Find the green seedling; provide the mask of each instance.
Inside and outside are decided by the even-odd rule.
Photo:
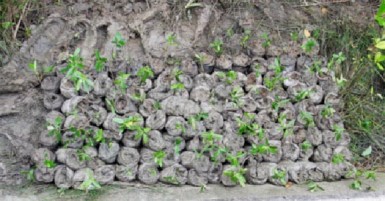
[[[264,78],[264,83],[267,88],[271,91],[275,89],[282,81],[283,80],[281,76],[279,74],[279,76],[267,77]]]
[[[262,39],[264,39],[263,44],[262,42],[262,46],[263,48],[267,48],[271,45],[271,41],[272,42],[267,33],[262,34]]]
[[[175,34],[173,33],[169,34],[166,36],[167,45],[168,44],[169,46],[173,46],[177,45],[176,38]]]
[[[148,66],[143,66],[145,67],[141,67],[138,71],[136,75],[140,80],[141,83],[144,83],[147,79],[152,78],[154,77],[154,73],[152,69]]]
[[[154,160],[154,161],[158,166],[162,168],[163,166],[164,158],[166,157],[166,153],[162,150],[154,152],[153,156]]]
[[[273,173],[273,177],[271,178],[276,179],[280,181],[282,185],[286,185],[287,181],[286,180],[286,172],[285,170],[281,170],[275,169]]]
[[[86,191],[87,194],[90,190],[92,190],[100,189],[101,185],[99,183],[94,177],[93,173],[91,171],[87,171],[87,175],[85,180],[84,180],[80,186],[80,189]]]
[[[312,192],[323,191],[325,190],[321,187],[321,186],[316,183],[312,181],[311,181],[307,184],[308,188],[308,191]]]
[[[346,84],[347,83],[347,79],[344,78],[342,74],[341,74],[339,78],[335,77],[333,77],[333,79],[336,83],[339,88],[343,88]]]
[[[77,151],[77,155],[80,161],[90,161],[91,159],[91,158],[84,150],[84,146],[83,149],[78,149]]]
[[[94,137],[95,142],[100,143],[105,143],[106,139],[105,141],[103,129],[98,129],[95,134]]]
[[[143,103],[146,98],[146,93],[145,93],[141,91],[132,95],[132,99],[138,102]]]
[[[223,44],[222,40],[218,39],[215,39],[211,44],[210,42],[210,47],[213,48],[214,51],[217,56],[220,56],[223,52]]]
[[[113,114],[115,114],[116,113],[115,104],[114,100],[110,100],[106,98],[106,100],[107,108],[110,109]]]
[[[344,128],[336,124],[334,125],[333,126],[333,133],[334,131],[336,141],[340,141],[342,137],[342,135],[345,130]]]
[[[198,62],[201,67],[202,67],[203,64],[205,60],[206,59],[204,55],[200,54],[195,54],[195,58],[197,62]]]
[[[243,135],[256,135],[260,132],[263,132],[262,127],[261,127],[256,123],[251,123],[240,120],[242,119],[237,119],[238,127],[238,134]]]
[[[324,118],[328,118],[332,117],[335,113],[336,112],[334,108],[329,105],[325,106],[321,111],[321,116]]]
[[[20,172],[21,174],[26,176],[27,181],[31,182],[35,182],[36,181],[35,172],[35,167],[30,168],[32,169],[22,171]]]
[[[345,156],[343,154],[337,153],[339,154],[334,154],[332,157],[332,163],[337,164],[343,163],[345,160]]]
[[[122,92],[123,94],[128,87],[127,84],[127,81],[130,76],[130,74],[122,73],[120,72],[114,81],[114,83]]]
[[[246,174],[246,169],[244,168],[239,167],[235,169],[237,170],[226,170],[224,171],[224,175],[230,178],[233,182],[238,184],[242,187],[244,187],[246,183],[245,172]]]
[[[203,184],[200,186],[200,191],[198,192],[202,193],[206,191],[207,190],[207,186]]]
[[[139,126],[135,128],[136,133],[134,137],[135,140],[139,140],[141,139],[143,143],[144,144],[148,144],[149,138],[148,134],[151,130],[150,128],[146,128],[140,127]]]
[[[227,29],[226,32],[226,36],[229,38],[233,37],[235,33],[234,32],[233,27],[231,27]]]
[[[361,180],[357,179],[356,179],[350,184],[350,188],[354,190],[361,190],[362,188],[362,184]]]
[[[183,83],[178,82],[173,84],[172,84],[170,88],[172,89],[170,90],[177,91],[181,91],[185,89],[185,87]]]
[[[167,176],[162,178],[166,180],[164,181],[166,181],[172,184],[176,185],[180,185],[180,184],[176,178],[175,176]]]
[[[291,101],[288,99],[280,99],[277,95],[275,99],[272,103],[272,109],[277,112],[278,112],[280,108],[285,108],[283,107]]]
[[[121,32],[117,32],[114,37],[112,43],[115,44],[116,47],[118,48],[122,48],[126,43],[125,39],[124,39],[120,33]]]
[[[180,148],[182,141],[182,139],[178,137],[175,139],[174,151],[176,156],[179,156],[180,154],[181,149]]]
[[[45,157],[44,162],[43,162],[45,167],[50,168],[55,168],[56,166],[56,162],[55,164],[54,160],[52,160],[48,159],[48,154],[45,154]]]
[[[155,101],[153,105],[154,109],[159,110],[161,110],[162,109],[161,104],[159,101]]]
[[[299,91],[295,96],[295,98],[294,98],[296,102],[299,102],[307,98],[311,95],[312,91],[311,89],[306,89]]]
[[[217,142],[220,142],[222,140],[223,136],[219,134],[217,134],[213,131],[212,130],[208,132],[205,132],[201,133],[202,141],[205,146],[209,146],[213,145]]]
[[[313,116],[311,113],[304,111],[300,111],[300,116],[299,114],[300,119],[304,121],[305,122],[305,126],[309,128],[310,127],[315,127],[315,124]]]
[[[243,48],[246,48],[248,45],[248,43],[251,37],[251,31],[249,30],[245,30],[245,31],[241,39],[240,44]]]
[[[189,1],[185,6],[185,8],[186,10],[192,8],[199,7],[203,7],[203,4],[201,3],[195,3],[195,0],[189,0]]]
[[[172,73],[175,78],[177,82],[181,82],[180,76],[183,75],[183,71],[179,70],[181,69],[175,68],[172,72]]]
[[[279,56],[277,59],[276,57],[272,66],[272,68],[273,68],[276,75],[281,75],[284,69],[284,66],[281,65],[281,62]]]
[[[294,32],[290,33],[291,40],[295,42],[297,42],[299,38],[299,36],[298,32]]]
[[[371,180],[370,179],[374,181],[375,181],[377,177],[376,176],[376,172],[371,170],[366,171],[364,173],[365,179]]]
[[[218,77],[222,79],[225,79],[225,81],[227,84],[231,84],[235,81],[237,80],[237,74],[238,76],[237,72],[236,72],[232,70],[225,73],[226,72],[217,72]]]
[[[43,78],[44,74],[48,74],[52,72],[53,72],[54,68],[54,66],[49,66],[42,69],[43,72],[41,73],[38,67],[37,61],[35,59],[33,62],[28,64],[29,69],[35,74],[36,77],[40,82]]]
[[[308,141],[306,140],[300,144],[301,149],[306,152],[308,150],[312,148],[312,144]]]
[[[278,148],[269,144],[267,138],[264,144],[259,144],[257,145],[253,144],[250,150],[250,153],[253,155],[263,154],[261,155],[269,154],[276,154],[278,152]]]
[[[333,55],[331,59],[328,63],[327,65],[328,69],[332,69],[334,66],[335,65],[341,65],[346,59],[345,54],[344,56],[343,52],[339,52],[338,54],[333,54]]]
[[[57,141],[57,142],[61,142],[62,136],[61,128],[63,121],[64,120],[60,117],[56,117],[54,122],[53,123],[53,124],[47,126],[48,134],[50,136],[55,136]]]
[[[79,71],[75,71],[77,72],[74,72],[73,77],[71,79],[75,84],[75,88],[78,92],[81,89],[88,93],[92,90],[94,85],[93,86],[93,81],[90,79],[89,79],[87,75]]]
[[[244,151],[240,151],[238,152],[234,155],[228,153],[226,156],[226,160],[232,165],[230,166],[237,167],[241,167],[241,164],[239,160],[245,157],[246,153],[242,152]]]
[[[208,118],[208,113],[199,113],[195,115],[188,118],[188,122],[189,124],[192,128],[194,131],[196,128],[197,121],[198,122]]]
[[[228,155],[226,154],[230,151],[225,147],[221,146],[214,144],[216,145],[213,145],[211,149],[213,149],[208,151],[212,151],[213,155],[212,153],[211,159],[214,163],[218,163],[220,161],[218,160],[220,156]]]
[[[309,68],[309,71],[314,74],[319,73],[321,73],[321,64],[322,64],[320,60],[315,60],[311,65]]]
[[[316,45],[316,41],[313,39],[308,39],[310,40],[306,40],[308,41],[300,47],[303,49],[305,53],[310,53]]]
[[[183,135],[185,132],[186,134],[186,129],[184,125],[180,123],[177,123],[175,126],[175,128],[181,131]]]
[[[66,73],[66,77],[67,77],[71,79],[75,73],[76,72],[80,71],[84,69],[83,59],[84,58],[80,57],[80,48],[77,48],[72,55],[69,56],[69,58],[67,66],[61,70],[62,73]]]
[[[95,65],[94,63],[95,69],[98,73],[99,72],[103,71],[105,67],[105,63],[107,62],[107,58],[103,57],[100,55],[100,51],[98,50],[96,50],[95,53]]]
[[[279,128],[282,133],[283,131],[283,136],[286,137],[287,137],[294,134],[294,128],[295,120],[287,121],[286,116],[287,115],[280,115],[278,119],[279,125],[280,123],[280,128]]]
[[[127,130],[131,130],[131,131],[135,130],[140,126],[140,122],[142,121],[141,117],[135,116],[131,116],[129,117],[124,119],[118,118],[113,118],[113,122],[118,123],[119,125],[120,133],[122,133]]]
[[[234,87],[230,93],[231,101],[237,105],[238,107],[242,105],[243,103],[241,99],[244,95],[244,93],[242,89],[238,86],[237,86],[235,87]]]

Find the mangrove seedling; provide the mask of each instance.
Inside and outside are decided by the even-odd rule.
[[[129,117],[124,119],[118,118],[113,118],[113,122],[118,123],[119,125],[120,133],[122,133],[127,130],[132,130],[130,131],[136,130],[140,125],[138,124],[142,121],[141,117],[135,116],[129,116]]]
[[[334,125],[333,126],[333,133],[334,131],[336,141],[340,141],[342,137],[342,135],[345,129],[342,127],[336,124]]]
[[[253,144],[250,150],[250,152],[252,155],[256,155],[260,154],[263,155],[271,153],[269,154],[276,154],[278,152],[278,148],[275,146],[270,145],[267,139],[266,139],[264,144],[259,144],[257,145]]]
[[[148,78],[152,78],[154,77],[154,73],[152,69],[148,66],[143,66],[145,67],[141,67],[138,71],[137,74],[136,74],[138,78],[139,78],[141,83],[144,83]]]
[[[161,110],[162,109],[161,104],[159,101],[155,101],[153,105],[154,109],[159,110]]]
[[[297,102],[299,102],[307,98],[311,95],[312,91],[311,89],[306,89],[299,91],[295,96],[294,100]]]
[[[181,131],[183,135],[186,131],[186,129],[184,125],[178,122],[175,126],[176,129]]]
[[[80,161],[90,161],[91,159],[91,158],[84,150],[84,146],[82,149],[78,149],[77,151],[77,155]]]
[[[92,190],[100,189],[101,187],[101,186],[97,180],[94,177],[93,173],[89,170],[88,169],[86,179],[84,180],[80,186],[80,189],[86,191],[87,194],[90,190]]]
[[[54,160],[50,160],[48,157],[48,154],[45,154],[44,162],[44,166],[48,168],[55,168],[56,166],[56,164]]]
[[[168,45],[171,46],[177,45],[176,38],[175,34],[174,33],[170,33],[172,34],[168,34],[166,37],[166,40]]]
[[[308,141],[306,140],[300,144],[301,149],[306,152],[308,150],[312,148],[312,144]]]
[[[176,156],[179,156],[181,150],[180,146],[182,142],[182,139],[179,137],[178,136],[175,140],[174,151]]]
[[[308,127],[314,127],[315,125],[314,119],[312,114],[308,112],[304,111],[300,111],[299,117],[301,117],[299,118],[305,122],[305,126]]]
[[[56,117],[53,123],[54,124],[51,124],[47,126],[48,134],[50,136],[55,136],[58,143],[59,141],[60,143],[62,136],[61,132],[61,128],[63,121],[64,120],[60,117]]]
[[[286,185],[287,181],[286,183],[286,172],[285,170],[281,170],[275,169],[273,173],[273,177],[271,178],[279,180],[282,185]]]
[[[277,95],[272,103],[272,109],[277,112],[278,112],[280,108],[284,108],[285,105],[291,101],[288,99],[280,99]]]
[[[261,132],[262,128],[256,123],[252,123],[246,122],[238,118],[237,121],[238,127],[238,134],[243,135],[255,135],[260,132]]]
[[[185,89],[185,87],[183,83],[178,82],[173,84],[172,84],[170,88],[172,89],[170,90],[177,91],[183,91],[181,90]]]
[[[126,42],[120,33],[121,32],[117,32],[114,37],[112,43],[115,44],[116,47],[118,48],[122,48],[126,43]]]
[[[183,75],[183,71],[179,70],[181,69],[176,68],[174,69],[173,69],[172,73],[175,78],[177,82],[181,82],[180,76]]]
[[[294,128],[295,120],[292,120],[288,122],[286,118],[286,115],[283,115],[281,114],[278,119],[278,121],[280,125],[279,131],[283,132],[283,136],[286,137],[287,137],[294,134]]]
[[[278,76],[274,76],[270,78],[269,77],[265,77],[264,79],[264,83],[265,85],[269,90],[270,91],[274,90],[282,81],[282,78],[279,74]]]
[[[32,61],[34,62],[28,64],[29,69],[32,70],[36,77],[39,81],[40,82],[43,78],[44,74],[47,74],[53,72],[54,68],[54,66],[51,66],[45,67],[41,70],[43,71],[42,74],[38,68],[38,65],[36,60]]]
[[[31,182],[35,182],[36,180],[35,173],[35,169],[37,168],[33,167],[28,170],[24,170],[20,172],[20,174],[25,175],[27,180],[27,181]]]
[[[104,143],[105,141],[103,129],[98,129],[95,134],[94,137],[95,142],[100,143]]]
[[[142,91],[138,91],[140,92],[135,93],[132,95],[132,99],[141,103],[143,103],[146,98],[146,94]]]
[[[81,89],[88,93],[92,90],[93,86],[93,81],[90,79],[89,79],[87,75],[79,71],[75,71],[72,78],[70,78],[75,84],[75,88],[78,92]]]
[[[199,113],[193,116],[191,116],[188,118],[188,122],[189,124],[192,128],[194,131],[196,128],[196,126],[197,122],[201,121],[207,118],[208,118],[208,113],[202,113],[204,112],[200,113]]]
[[[226,170],[224,171],[224,175],[230,178],[232,182],[239,184],[242,187],[244,187],[246,183],[245,172],[246,174],[246,169],[241,167],[239,167],[234,170],[230,169],[231,170]]]
[[[246,48],[251,37],[251,31],[249,30],[245,30],[245,31],[242,36],[240,43],[240,45],[244,48]]]
[[[307,43],[304,43],[301,47],[304,51],[306,53],[310,53],[316,45],[316,41],[314,39],[310,39],[305,42]]]
[[[107,108],[110,109],[113,114],[117,113],[116,112],[115,101],[114,100],[110,100],[106,98],[105,101],[106,99]]]
[[[96,50],[94,56],[95,54],[95,65],[94,63],[95,69],[98,73],[99,72],[103,71],[105,67],[105,63],[107,62],[107,58],[103,57],[100,55],[100,51],[98,50]]]
[[[332,156],[332,163],[337,164],[339,164],[345,161],[345,156],[343,154],[339,153],[335,154]]]
[[[148,144],[149,138],[148,134],[151,130],[150,128],[137,126],[135,129],[136,133],[134,137],[135,140],[139,140],[141,139],[143,143],[144,144]]]
[[[129,72],[128,74],[120,72],[114,81],[114,84],[120,89],[123,94],[128,87],[127,84],[127,80],[130,76]]]
[[[237,80],[237,72],[236,72],[232,70],[225,73],[226,72],[217,72],[218,77],[222,79],[226,79],[225,80],[227,84],[231,84],[235,81]]]
[[[212,131],[206,132],[201,133],[202,141],[204,145],[209,146],[213,145],[217,142],[221,141],[223,137],[222,135],[218,134],[217,135],[214,131],[210,130]]]
[[[310,183],[309,181],[307,185],[308,187],[308,191],[312,192],[323,191],[325,190],[321,187],[321,186],[316,183],[312,181],[310,181]]]
[[[268,48],[271,44],[271,40],[268,35],[269,34],[265,33],[261,35],[262,39],[264,39],[263,43],[262,44],[263,49],[264,48]]]
[[[166,153],[162,150],[161,150],[154,152],[153,156],[154,160],[154,161],[158,166],[162,168],[163,167],[163,163],[165,156],[166,158]]]
[[[299,36],[298,32],[294,32],[290,33],[291,40],[295,42],[297,42],[299,38]]]
[[[214,51],[217,56],[220,56],[223,52],[223,44],[222,40],[218,39],[215,39],[211,44],[210,42],[210,47],[213,48]]]
[[[243,90],[238,86],[234,87],[230,93],[231,101],[237,105],[238,107],[242,105],[243,103],[241,99],[244,94]]]
[[[284,69],[284,66],[281,65],[281,62],[279,57],[278,57],[276,58],[275,58],[272,68],[273,68],[276,75],[281,75]]]
[[[328,69],[332,69],[334,66],[334,65],[338,64],[336,65],[341,65],[346,59],[345,54],[344,56],[343,52],[339,52],[338,54],[333,54],[332,58],[331,59],[328,63],[327,65]]]
[[[200,54],[195,54],[195,58],[196,60],[200,66],[201,68],[205,60],[206,59],[204,55]]]
[[[336,111],[334,108],[329,105],[326,105],[321,111],[321,116],[324,118],[329,118],[333,116]]]
[[[69,58],[67,66],[61,70],[62,73],[66,73],[66,77],[70,78],[70,80],[72,76],[73,78],[74,73],[78,71],[80,71],[84,69],[83,59],[84,58],[80,57],[80,48],[77,48],[72,55],[69,56]]]

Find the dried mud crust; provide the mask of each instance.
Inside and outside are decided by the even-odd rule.
[[[343,153],[349,158],[346,147],[349,141],[348,133],[343,133],[341,141],[336,141],[332,133],[333,125],[341,122],[338,113],[338,91],[326,69],[322,76],[309,73],[308,68],[318,58],[304,54],[300,48],[302,41],[281,41],[274,30],[256,26],[262,19],[266,23],[283,24],[289,22],[311,23],[307,13],[299,10],[294,16],[290,5],[278,3],[257,3],[244,9],[232,7],[226,3],[216,4],[204,2],[203,7],[192,8],[188,13],[177,10],[185,6],[165,1],[131,1],[127,3],[97,1],[89,3],[65,1],[67,5],[56,9],[43,23],[32,30],[32,35],[23,45],[20,51],[0,72],[0,100],[1,104],[0,115],[0,142],[4,144],[4,154],[0,155],[0,182],[15,184],[23,181],[19,170],[31,167],[31,153],[45,147],[57,155],[56,161],[59,165],[53,171],[42,168],[36,170],[40,180],[47,182],[53,179],[58,187],[77,188],[86,177],[85,168],[98,173],[101,182],[109,183],[112,176],[117,180],[130,181],[144,179],[175,183],[169,179],[160,178],[164,168],[168,168],[164,175],[176,176],[174,163],[186,167],[187,177],[183,176],[181,182],[193,185],[220,182],[224,166],[228,164],[222,157],[217,164],[211,160],[213,153],[207,153],[198,162],[202,167],[183,164],[182,156],[186,153],[204,149],[201,133],[212,130],[223,136],[223,143],[232,151],[248,150],[252,143],[263,143],[256,137],[237,135],[237,118],[242,118],[244,112],[256,113],[255,122],[261,125],[274,145],[282,147],[277,156],[252,156],[257,162],[255,167],[265,167],[264,163],[279,162],[284,159],[295,161],[307,161],[321,167],[322,174],[331,175],[327,171],[336,169],[318,163],[330,163],[330,154]],[[60,126],[64,129],[73,126],[85,127],[93,130],[104,129],[104,137],[114,142],[111,147],[96,142],[89,161],[80,161],[77,150],[87,141],[73,141],[73,134],[67,131],[64,138],[72,143],[63,150],[63,143],[46,133],[46,122],[54,122],[57,116],[64,120]],[[87,67],[87,73],[95,81],[91,96],[75,90],[73,84],[60,71],[66,64],[67,57],[77,48],[81,48],[81,54]],[[114,86],[113,81],[118,71],[134,73],[145,64],[150,65],[157,77],[146,82],[145,86],[137,86],[135,78],[128,80],[135,87],[128,89],[127,94],[111,93]],[[115,117],[127,117],[137,114],[143,117],[142,125],[154,129],[150,133],[150,143],[145,145],[141,140],[134,139],[135,133],[129,130],[119,135],[119,127],[111,120]],[[224,69],[237,71],[240,79],[235,81],[233,85],[239,85],[244,93],[240,99],[245,104],[237,108],[231,103],[230,92],[234,87],[214,74]],[[279,55],[285,68],[283,85],[271,91],[266,89],[266,79],[274,75],[270,66]],[[310,89],[316,92],[302,102],[293,101],[276,112],[271,109],[271,103],[279,98],[292,98],[299,89]],[[25,67],[35,58],[40,66],[55,66],[57,72],[47,75],[41,82]],[[284,138],[277,128],[278,115],[284,113],[288,119],[296,119],[294,136]],[[158,176],[154,176],[152,154],[144,161],[142,153],[143,148],[153,152],[163,150],[168,154],[163,168],[157,167]],[[98,73],[93,72],[93,52],[97,49],[108,58],[108,72]],[[180,78],[187,89],[176,94],[169,88],[175,81],[169,73],[176,66],[184,73]],[[116,56],[115,61],[111,63],[111,53],[115,48],[111,41],[118,31],[127,42]],[[297,112],[303,110],[310,112],[313,116],[318,129],[305,127]],[[207,45],[219,36],[224,42],[224,54],[217,57]],[[319,112],[326,103],[336,108],[337,112],[333,118],[323,119]],[[188,118],[201,112],[210,113],[209,118],[192,126],[188,123]],[[132,91],[146,91],[147,97],[141,104],[132,99]],[[253,33],[245,47],[241,47],[239,42],[246,29]],[[273,39],[270,47],[263,49],[261,37],[266,32]],[[117,114],[113,114],[106,102],[106,97],[118,102]],[[178,45],[168,47],[166,39],[167,34],[175,34]],[[342,13],[349,13],[349,9],[362,11],[365,5],[357,5],[344,8]],[[139,154],[139,163],[131,151],[125,155],[125,148],[135,149]],[[234,27],[234,36],[228,39],[222,34]],[[300,144],[306,141],[311,143],[311,149],[303,150]],[[206,59],[200,63],[194,60],[196,52]],[[173,146],[180,143],[180,154],[173,154]],[[314,19],[319,19],[321,12],[313,10]],[[265,183],[253,178],[247,178],[250,183]],[[254,75],[255,65],[259,66],[259,75]],[[243,161],[245,167],[252,164],[247,156],[248,161]],[[256,177],[256,173],[246,173],[246,177]],[[72,113],[73,106],[78,110],[78,116]],[[158,110],[153,107],[159,102],[162,109]],[[179,121],[186,131],[178,129]],[[257,88],[262,93],[251,93]],[[134,159],[128,163],[125,157]],[[340,178],[335,175],[324,178]],[[329,154],[319,154],[323,150]],[[255,172],[264,172],[262,168]],[[279,15],[271,11],[279,11]]]

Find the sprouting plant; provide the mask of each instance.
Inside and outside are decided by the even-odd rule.
[[[234,32],[233,27],[231,27],[227,29],[226,32],[226,36],[230,38],[233,36],[234,36]]]
[[[223,52],[223,44],[222,40],[218,39],[215,39],[211,44],[210,42],[210,47],[213,48],[214,51],[217,56],[220,56]]]
[[[202,193],[206,191],[207,190],[207,186],[203,184],[200,186],[200,191],[198,192]]]
[[[344,128],[336,124],[334,125],[333,126],[333,133],[334,131],[336,141],[340,141],[342,137],[342,135],[345,130]]]
[[[113,114],[115,114],[116,113],[115,104],[114,100],[110,100],[106,98],[105,101],[106,99],[107,108],[110,109]]]
[[[316,41],[314,39],[310,39],[305,42],[307,43],[304,43],[301,47],[306,53],[310,53],[316,45]]]
[[[53,123],[54,124],[51,124],[47,126],[48,134],[50,136],[55,136],[58,143],[59,141],[60,143],[62,136],[61,132],[61,128],[63,121],[64,120],[60,117],[56,117]]]
[[[272,103],[272,109],[277,112],[278,112],[280,108],[283,108],[286,104],[290,102],[290,100],[288,99],[280,99],[277,95],[276,97]]]
[[[300,111],[299,117],[301,117],[299,118],[305,122],[305,126],[308,127],[314,127],[315,125],[314,119],[312,114],[308,112],[304,111]]]
[[[179,82],[172,84],[170,88],[172,88],[170,89],[176,91],[180,91],[184,89],[185,89],[185,87],[183,83]]]
[[[180,183],[176,178],[175,176],[167,176],[162,178],[166,180],[164,181],[168,181],[167,182],[175,185],[179,185]]]
[[[250,152],[252,155],[256,155],[260,154],[264,155],[265,154],[276,154],[278,152],[278,148],[275,146],[270,145],[267,139],[266,138],[265,143],[256,145],[254,143],[252,146],[250,150]]]
[[[278,57],[274,59],[274,64],[273,62],[272,68],[273,68],[276,75],[278,75],[282,74],[283,70],[284,70],[284,66],[281,65],[281,62],[279,57]]]
[[[179,137],[178,136],[175,140],[174,151],[176,156],[177,156],[179,155],[181,150],[180,148],[182,141],[183,140]]]
[[[296,102],[299,102],[307,98],[311,95],[312,91],[311,89],[303,89],[305,90],[300,90],[295,96],[294,98]]]
[[[122,92],[123,93],[124,93],[128,86],[127,85],[127,79],[131,76],[129,75],[131,74],[127,73],[128,74],[120,72],[114,81],[114,83]]]
[[[78,92],[81,89],[88,93],[92,90],[93,86],[93,81],[90,79],[89,79],[87,75],[79,71],[75,71],[77,72],[74,72],[73,77],[71,79],[75,84],[75,88]]]
[[[177,45],[176,39],[176,35],[174,33],[170,33],[172,34],[168,34],[166,37],[166,40],[168,45],[171,46]]]
[[[204,55],[200,54],[195,54],[195,58],[197,62],[198,62],[200,66],[202,66],[205,60],[206,59]]]
[[[286,185],[287,181],[286,180],[286,175],[287,175],[285,170],[281,170],[275,169],[273,173],[273,177],[271,178],[276,179],[280,181],[282,185]]]
[[[149,128],[137,126],[135,129],[136,133],[134,137],[135,140],[139,140],[141,139],[143,143],[144,144],[148,144],[149,138],[148,133],[152,130]]]
[[[78,149],[77,151],[77,155],[80,161],[90,161],[91,159],[91,158],[84,150],[84,146],[83,149]]]
[[[336,83],[338,87],[343,88],[345,85],[347,81],[348,80],[344,78],[342,74],[341,74],[339,78],[337,77],[333,77],[333,79]]]
[[[243,34],[241,39],[240,44],[243,48],[246,48],[251,37],[251,31],[249,30],[245,30]]]
[[[126,43],[125,39],[124,39],[120,33],[121,32],[117,32],[114,37],[112,43],[115,44],[116,47],[118,48],[122,48]]]
[[[159,110],[161,110],[162,109],[161,104],[159,101],[155,101],[153,105],[154,109]]]
[[[94,136],[94,140],[99,143],[104,143],[105,141],[103,129],[98,129],[95,134]]]
[[[44,74],[47,74],[53,72],[54,68],[54,66],[43,67],[42,72],[41,71],[40,69],[39,71],[38,65],[36,60],[32,61],[34,62],[28,64],[29,69],[32,70],[38,80],[41,81],[43,78]]]
[[[312,146],[312,144],[308,141],[306,140],[300,144],[301,149],[306,152],[308,150],[313,147]]]
[[[36,180],[35,173],[35,169],[37,168],[33,167],[28,170],[24,170],[20,172],[22,174],[26,176],[27,181],[31,182],[35,182]]]
[[[146,93],[142,92],[144,91],[140,91],[136,93],[135,93],[132,95],[132,99],[141,103],[143,103],[146,98]]]
[[[48,157],[48,154],[45,154],[44,165],[44,166],[48,168],[52,168],[56,167],[56,164],[54,160],[50,160]]]
[[[286,116],[281,114],[278,119],[278,121],[280,125],[279,131],[283,132],[283,136],[286,137],[290,136],[290,135],[294,134],[294,128],[295,120],[287,121]]]
[[[355,180],[350,184],[350,188],[354,189],[355,190],[361,190],[362,186],[362,184],[361,180],[355,179],[357,180]]]
[[[332,163],[337,164],[339,164],[345,161],[345,156],[343,154],[339,153],[335,154],[333,154],[332,159]]]
[[[334,108],[329,105],[326,105],[321,111],[321,116],[324,118],[329,118],[333,116],[335,112],[336,112]]]
[[[328,69],[332,69],[335,64],[340,65],[346,60],[346,58],[344,54],[342,53],[344,52],[340,52],[337,54],[333,54],[333,55],[330,61],[329,61],[327,65]]]
[[[262,42],[262,47],[267,48],[271,45],[271,40],[268,35],[269,34],[265,33],[261,35],[262,39],[264,39],[263,44]]]
[[[224,175],[230,178],[233,182],[238,184],[243,187],[245,186],[246,182],[245,176],[244,176],[246,172],[246,169],[241,167],[239,167],[234,170],[231,169],[227,170],[224,171]]]
[[[275,89],[278,85],[279,84],[282,82],[282,77],[280,76],[275,76],[271,77],[265,77],[264,79],[264,83],[267,88],[271,91]]]
[[[138,77],[139,77],[141,83],[144,83],[148,78],[152,78],[154,77],[154,73],[152,69],[148,66],[143,66],[145,67],[141,67],[138,71],[136,75]]]
[[[259,133],[259,132],[263,132],[262,126],[261,128],[257,123],[255,123],[247,122],[242,120],[238,118],[236,121],[237,121],[238,127],[238,134],[243,135],[255,135]]]
[[[217,72],[218,77],[222,79],[226,79],[225,80],[227,84],[231,84],[235,81],[237,80],[237,74],[238,76],[237,72],[236,72],[232,70],[225,73],[226,72]]]
[[[210,130],[212,131],[206,132],[201,133],[202,141],[205,146],[209,146],[213,145],[217,142],[221,141],[223,137],[222,135],[218,134],[217,135],[214,131]]]
[[[234,87],[230,93],[231,101],[237,105],[238,106],[242,105],[243,103],[241,99],[244,94],[243,90],[238,86]]]
[[[179,70],[181,69],[176,68],[174,69],[173,69],[172,73],[175,78],[177,82],[181,82],[180,76],[183,75],[183,71]]]
[[[95,70],[98,72],[100,72],[104,70],[105,64],[107,62],[107,58],[103,57],[100,55],[100,51],[98,50],[97,50],[95,52],[95,62],[94,67],[95,65]]]
[[[154,161],[159,167],[163,167],[163,163],[165,156],[166,158],[166,153],[162,150],[154,152],[153,156],[154,160]]]
[[[135,116],[129,116],[129,117],[124,119],[118,118],[113,118],[113,122],[118,123],[119,125],[120,133],[122,133],[126,130],[136,130],[137,127],[140,126],[140,122],[142,121],[141,117]]]
[[[87,175],[85,180],[84,180],[80,186],[81,191],[82,190],[84,190],[88,193],[91,190],[100,189],[101,187],[101,186],[97,180],[95,179],[93,174],[91,170],[87,171]]]
[[[201,121],[207,118],[208,118],[208,113],[201,112],[203,113],[199,113],[193,116],[191,116],[188,118],[188,122],[195,131],[196,127],[197,122]]]
[[[323,191],[325,190],[321,187],[321,186],[316,183],[312,181],[311,181],[307,184],[308,188],[308,191],[312,192]]]
[[[299,38],[298,32],[293,32],[291,33],[290,34],[291,40],[295,42],[297,42]]]
[[[67,66],[61,70],[62,73],[66,73],[66,77],[70,77],[69,78],[73,77],[74,73],[76,72],[84,69],[83,59],[84,58],[80,57],[80,48],[77,48],[72,55],[69,56],[69,58]]]
[[[321,71],[321,64],[322,64],[320,60],[315,60],[311,65],[309,68],[310,72],[315,73],[320,73]]]
[[[175,128],[179,130],[183,133],[187,132],[186,131],[186,130],[185,126],[181,123],[177,123],[175,126]]]

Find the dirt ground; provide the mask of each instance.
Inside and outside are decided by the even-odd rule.
[[[141,66],[148,64],[158,73],[178,62],[187,64],[193,60],[195,54],[203,52],[213,53],[209,45],[215,38],[222,38],[224,42],[224,49],[232,58],[244,53],[259,57],[276,56],[284,54],[297,54],[300,45],[291,41],[290,33],[299,33],[299,38],[304,37],[304,30],[314,31],[326,22],[333,22],[343,20],[354,24],[358,27],[365,26],[368,21],[372,21],[373,11],[378,3],[362,1],[274,1],[265,0],[215,1],[204,0],[198,5],[186,8],[188,1],[158,0],[82,1],[53,1],[45,0],[44,12],[34,11],[29,14],[29,18],[37,18],[38,24],[30,24],[32,31],[31,37],[24,41],[19,51],[1,68],[0,77],[0,183],[9,184],[21,184],[25,182],[25,177],[20,171],[30,169],[30,154],[37,146],[37,140],[45,125],[44,118],[48,111],[43,106],[43,94],[39,87],[39,81],[28,69],[28,63],[36,59],[40,66],[62,65],[69,54],[73,53],[76,48],[80,48],[86,65],[91,65],[92,56],[96,48],[106,55],[111,55],[113,47],[111,41],[116,33],[120,32],[127,42],[117,60],[125,61],[133,73]],[[245,49],[239,43],[245,30],[250,30],[252,34]],[[268,34],[271,44],[266,50],[254,44],[260,44],[264,34]],[[175,36],[178,45],[168,47],[166,37],[171,34]],[[320,53],[326,53],[321,44]],[[233,35],[230,39],[227,34]]]

